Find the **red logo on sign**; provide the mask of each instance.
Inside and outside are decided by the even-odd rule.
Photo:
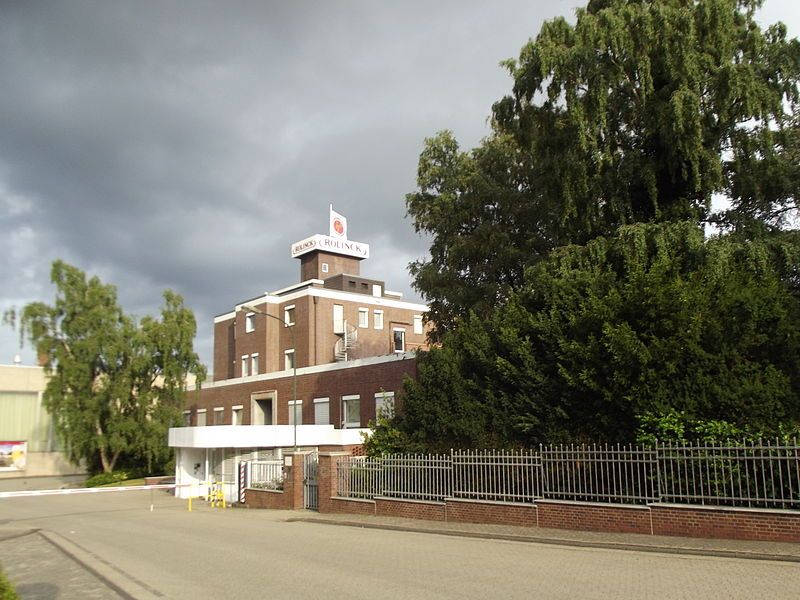
[[[336,218],[333,223],[333,227],[335,231],[337,234],[342,235],[344,231],[344,226],[341,220],[337,218]]]

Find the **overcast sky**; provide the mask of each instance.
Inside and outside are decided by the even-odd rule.
[[[571,16],[581,1],[456,1],[198,2],[2,2],[0,13],[0,311],[36,300],[51,302],[55,292],[48,279],[51,261],[60,258],[117,286],[123,309],[136,315],[157,314],[164,288],[180,292],[198,320],[196,348],[206,363],[211,362],[212,316],[232,309],[234,303],[299,281],[299,261],[289,258],[290,244],[315,233],[327,233],[329,204],[348,218],[349,238],[371,244],[371,258],[362,264],[362,274],[386,280],[387,287],[415,300],[406,266],[428,248],[405,217],[404,195],[414,190],[417,161],[424,138],[442,129],[453,129],[465,149],[486,135],[491,104],[510,91],[511,81],[498,62],[517,55],[521,46],[537,33],[543,20],[559,15]],[[784,20],[791,35],[800,35],[800,11],[793,0],[767,0],[761,21]],[[8,364],[19,350],[17,333],[0,325],[0,364]],[[33,364],[33,352],[22,350],[24,364]]]

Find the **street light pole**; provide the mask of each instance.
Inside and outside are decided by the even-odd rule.
[[[252,306],[244,305],[241,308],[253,313],[274,319],[280,322],[290,331],[293,351],[293,416],[294,452],[298,451],[297,442],[297,422],[298,418],[297,411],[297,356],[297,351],[295,333],[293,328],[283,319],[279,317],[260,310]],[[265,359],[267,358],[265,353]]]

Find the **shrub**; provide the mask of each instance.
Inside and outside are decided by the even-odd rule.
[[[121,482],[131,478],[131,474],[126,471],[117,471],[110,473],[101,473],[88,478],[85,484],[85,487],[96,487],[109,484]]]
[[[0,571],[0,600],[18,600],[18,596],[15,591],[12,585],[5,576],[1,569]]]

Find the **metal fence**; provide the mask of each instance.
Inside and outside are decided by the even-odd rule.
[[[249,471],[247,479],[250,488],[279,490],[283,489],[284,474],[283,469],[283,461],[279,460],[270,460],[266,461],[251,461],[247,462]]]
[[[792,445],[771,441],[733,445],[682,445],[658,444],[650,448],[630,445],[553,446],[521,451],[454,451],[447,455],[395,455],[383,458],[345,457],[337,460],[338,496],[369,499],[379,496],[438,501],[449,498],[531,503],[539,499],[549,499],[632,504],[644,504],[656,502],[763,508],[800,509],[800,448],[796,442]]]
[[[586,446],[564,445],[540,448],[541,462],[542,498],[552,499],[633,504],[642,504],[659,501],[657,488],[658,476],[658,453],[656,449],[631,446]]]

